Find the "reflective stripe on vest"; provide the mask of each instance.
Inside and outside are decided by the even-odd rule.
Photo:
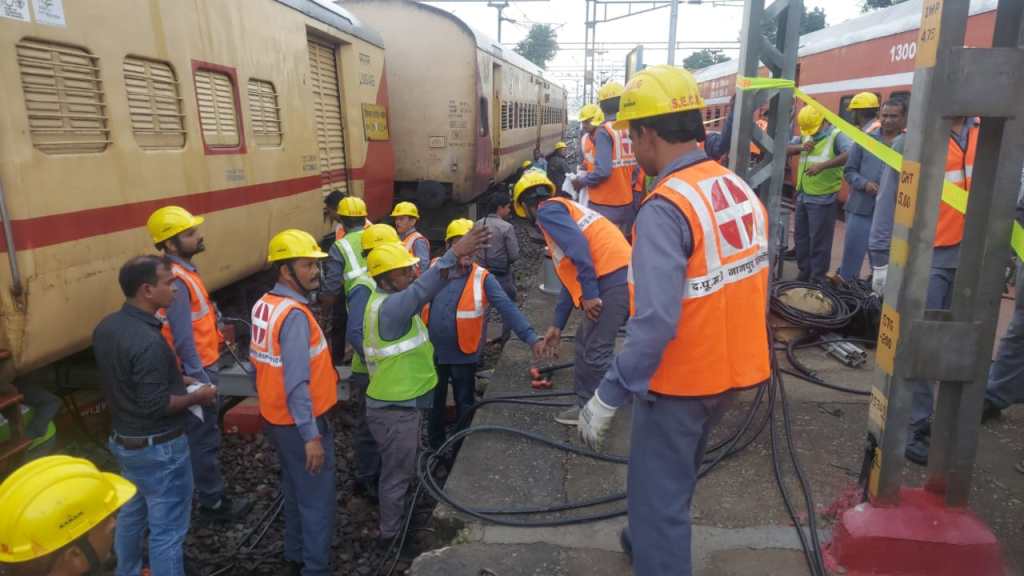
[[[181,280],[185,285],[188,291],[191,310],[190,316],[192,325],[193,338],[196,352],[203,366],[210,366],[218,361],[220,354],[220,346],[223,341],[223,337],[217,325],[217,317],[207,291],[199,275],[174,262],[171,266],[171,271],[175,278]],[[177,353],[172,332],[165,309],[160,309],[156,315],[163,323],[161,331],[165,339],[173,350]]]
[[[769,345],[766,326],[768,271],[768,224],[766,211],[754,193],[743,181],[716,162],[706,161],[683,169],[665,179],[644,202],[653,197],[663,198],[678,207],[689,224],[693,247],[686,269],[686,286],[682,301],[682,310],[675,336],[664,349],[651,352],[660,354],[660,363],[648,386],[651,391],[660,394],[689,397],[712,396],[733,389],[754,386],[767,379],[770,373]],[[634,230],[634,235],[657,232],[653,230]],[[643,278],[648,282],[657,282],[657,278]]]
[[[617,226],[595,211],[565,198],[554,198],[544,201],[558,203],[564,206],[587,242],[597,279],[629,265],[631,252],[631,247]],[[582,287],[579,281],[577,268],[570,258],[566,258],[563,251],[552,239],[548,233],[541,228],[546,242],[551,254],[557,275],[572,297],[577,307],[581,306],[582,296]]]
[[[352,291],[358,286],[362,286],[368,289],[371,294],[376,288],[376,283],[368,274],[364,274],[353,281]],[[353,374],[368,374],[368,369],[360,354],[356,353],[352,356],[351,368]]]
[[[363,346],[370,377],[367,395],[376,400],[388,402],[402,402],[419,397],[433,389],[437,381],[433,358],[434,353],[427,329],[418,315],[410,317],[410,327],[406,334],[394,341],[386,341],[381,338],[379,318],[382,306],[388,295],[375,290],[371,295],[364,314],[364,333]]]
[[[403,245],[409,253],[415,257],[419,258],[414,252],[414,245],[417,240],[422,239],[427,243],[428,251],[428,255],[430,248],[428,239],[417,231],[412,231],[406,238],[402,240]],[[426,271],[424,268],[421,271],[422,261],[415,265],[414,269],[417,276]]]
[[[348,234],[345,237],[335,243],[339,250],[344,256],[343,282],[344,292],[347,295],[354,286],[357,279],[367,273],[367,269],[365,259],[362,254],[361,245],[363,233],[363,228]]]
[[[967,150],[961,149],[955,138],[949,137],[947,145],[947,154],[945,170],[945,179],[970,192],[979,131],[979,126],[976,124],[969,129],[967,141]],[[964,214],[956,210],[946,203],[940,203],[939,216],[934,242],[934,247],[946,247],[958,245],[962,240],[964,232],[965,218]]]
[[[825,195],[837,192],[842,184],[842,178],[843,166],[838,166],[826,169],[812,176],[805,174],[806,169],[812,165],[831,160],[837,156],[834,145],[839,132],[834,127],[827,136],[816,141],[811,151],[802,157],[798,171],[797,187],[799,191],[809,195]],[[813,137],[805,137],[804,142]]]
[[[256,371],[256,383],[261,416],[271,423],[278,425],[294,425],[294,419],[288,409],[284,365],[280,349],[280,332],[289,313],[294,310],[300,310],[309,324],[310,335],[308,360],[310,364],[309,391],[314,418],[331,409],[337,401],[337,376],[326,339],[308,307],[293,299],[268,293],[255,304],[252,311],[252,335],[250,345],[250,358]]]
[[[488,302],[486,295],[484,284],[489,273],[486,269],[474,263],[459,300],[456,315],[456,329],[460,350],[466,354],[474,354],[479,350],[485,324],[485,315]]]
[[[631,141],[626,131],[615,130],[610,123],[605,123],[601,127],[610,137],[612,144],[612,161],[611,172],[608,178],[596,185],[588,187],[588,202],[608,206],[624,206],[633,203],[633,173],[636,163],[632,150]]]

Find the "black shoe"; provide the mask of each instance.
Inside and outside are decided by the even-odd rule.
[[[928,460],[928,454],[930,446],[930,427],[914,431],[911,439],[907,444],[905,451],[905,455],[906,459],[916,464],[923,466],[927,466]]]
[[[285,560],[286,569],[286,573],[290,576],[301,576],[302,570],[304,567],[304,562],[300,562],[288,560]]]
[[[249,513],[253,506],[253,502],[249,498],[243,497],[231,498],[227,496],[223,496],[216,508],[199,505],[199,510],[200,516],[207,521],[216,522],[236,522],[241,520]]]
[[[981,418],[981,422],[985,423],[991,420],[1000,418],[1002,410],[989,400],[985,399]]]
[[[620,545],[623,551],[629,560],[630,564],[632,564],[633,558],[633,553],[630,532],[627,526],[620,531],[619,540],[620,538]]]

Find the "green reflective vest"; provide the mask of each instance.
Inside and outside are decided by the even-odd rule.
[[[401,402],[417,398],[436,387],[437,377],[433,360],[434,352],[427,330],[419,315],[412,316],[410,328],[402,337],[392,341],[382,340],[379,330],[379,317],[382,304],[389,295],[374,289],[367,304],[364,316],[363,346],[370,375],[370,382],[367,392],[368,397],[383,402]]]
[[[342,238],[334,243],[344,258],[343,282],[344,294],[348,295],[350,291],[360,276],[367,274],[367,269],[365,259],[362,252],[362,238],[364,230],[360,229],[348,233]]]
[[[363,274],[354,280],[351,289],[353,289],[357,286],[363,286],[369,289],[371,296],[376,287],[374,280],[367,274]],[[354,353],[352,358],[351,367],[353,374],[368,374],[368,370],[365,363],[358,353]],[[365,309],[364,311],[364,319],[365,317]],[[365,334],[364,339],[365,342]]]
[[[843,165],[824,170],[813,176],[805,174],[806,168],[815,164],[830,160],[836,157],[834,144],[839,132],[834,127],[828,135],[818,140],[810,152],[802,154],[798,172],[797,190],[813,196],[818,196],[832,194],[839,191],[842,183],[843,173]],[[807,141],[811,137],[804,137],[803,142]]]

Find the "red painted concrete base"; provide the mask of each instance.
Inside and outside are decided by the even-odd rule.
[[[223,432],[229,434],[244,434],[249,435],[259,433],[261,429],[261,421],[258,402],[258,398],[248,398],[243,401],[229,410],[224,416],[223,423]]]
[[[1005,570],[999,543],[990,529],[968,509],[946,508],[941,496],[921,489],[902,489],[900,505],[892,507],[878,507],[868,503],[859,504],[845,511],[834,528],[832,541],[825,552],[830,571],[854,576],[871,575],[900,576],[1004,576]]]

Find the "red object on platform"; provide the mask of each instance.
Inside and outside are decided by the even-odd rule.
[[[237,405],[233,407],[224,415],[223,424],[223,432],[227,434],[255,434],[261,431],[261,421],[258,402],[258,398],[248,398]]]
[[[834,528],[832,542],[827,546],[826,555],[830,570],[839,565],[848,576],[884,575],[889,576],[1005,576],[1005,568],[998,540],[990,529],[970,509],[946,507],[941,495],[924,490],[903,488],[898,505],[890,507],[875,506],[869,503],[859,504],[845,511]]]

